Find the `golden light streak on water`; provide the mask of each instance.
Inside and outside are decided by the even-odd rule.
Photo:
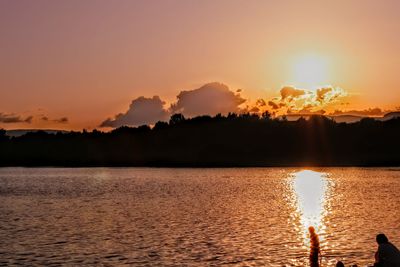
[[[293,188],[296,200],[295,201],[297,211],[300,217],[301,226],[301,235],[303,236],[304,244],[308,247],[310,243],[308,235],[308,227],[313,226],[319,235],[321,240],[321,235],[325,230],[325,226],[323,223],[323,218],[326,212],[325,208],[328,183],[325,173],[308,170],[303,170],[293,174]]]

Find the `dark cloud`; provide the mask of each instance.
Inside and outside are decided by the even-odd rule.
[[[228,86],[221,83],[213,82],[215,83],[209,83],[197,89],[187,91],[183,91],[177,96],[178,100],[175,104],[171,105],[171,113],[181,113],[188,117],[202,115],[215,115],[219,113],[224,114],[231,112],[239,112],[240,110],[239,106],[246,101],[239,95],[229,90]]]
[[[23,121],[20,116],[13,114],[6,114],[0,113],[0,122],[5,123],[14,123],[23,122]]]
[[[63,117],[61,118],[52,120],[55,122],[58,123],[68,123],[69,119],[67,117]]]
[[[1,113],[0,111],[0,123],[30,123],[32,122],[33,116],[30,116],[24,119],[19,115],[15,114],[11,114]]]
[[[64,124],[69,122],[69,119],[67,117],[63,117],[56,119],[52,119],[45,115],[41,115],[40,120],[44,122],[50,122],[50,121],[52,122]]]
[[[280,91],[281,96],[282,100],[284,100],[286,99],[290,101],[293,99],[303,95],[306,94],[306,91],[301,89],[297,89],[293,87],[289,86],[284,86]]]
[[[119,127],[125,125],[136,126],[146,124],[153,124],[158,121],[162,121],[167,119],[169,115],[167,111],[163,107],[165,103],[157,96],[153,96],[153,98],[147,98],[142,96],[132,101],[127,112],[118,114],[113,119],[109,118],[101,123],[100,127]]]
[[[60,123],[68,123],[68,120],[69,121],[67,117],[62,117],[58,119],[50,119],[47,115],[43,114],[35,115],[30,115],[26,117],[13,113],[1,113],[0,111],[0,123],[26,123],[30,124],[34,121],[39,121],[45,123],[51,122]]]

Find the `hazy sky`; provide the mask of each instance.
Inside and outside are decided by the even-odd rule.
[[[241,88],[240,97],[225,94],[223,99],[239,100],[238,104],[251,106],[258,99],[285,101],[279,91],[286,85],[313,91],[320,86],[341,87],[347,94],[347,98],[330,109],[359,110],[378,107],[384,110],[393,110],[400,105],[400,1],[350,1],[280,1],[190,0],[172,1],[166,0],[120,1],[84,1],[0,0],[0,128],[58,128],[72,129],[93,128],[119,113],[130,113],[132,107],[145,101],[131,102],[142,96],[150,99],[158,95],[165,109],[178,101],[177,97],[182,91],[193,90],[211,82],[222,82],[234,93]],[[204,92],[214,90],[206,86]],[[217,86],[221,92],[226,88]]]

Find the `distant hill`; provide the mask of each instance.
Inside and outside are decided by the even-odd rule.
[[[12,137],[18,137],[30,132],[34,132],[43,131],[47,133],[54,134],[58,132],[65,133],[69,132],[64,130],[45,129],[15,129],[13,130],[6,130],[6,135]]]
[[[362,116],[354,115],[346,114],[348,115],[344,115],[328,116],[331,118],[336,122],[339,123],[343,123],[341,122],[348,123],[353,123],[357,122],[366,117]]]
[[[344,122],[345,123],[355,123],[366,117],[361,116],[348,114],[343,114],[345,115],[333,115],[335,116],[326,115],[326,117],[333,119],[335,122],[340,123]],[[287,114],[286,117],[288,121],[296,121],[301,118],[307,119],[307,120],[314,114]],[[283,116],[278,117],[281,118],[283,118]]]
[[[363,116],[359,115],[350,114],[332,115],[323,115],[334,120],[335,122],[340,123],[354,123],[359,121],[364,118],[372,118],[376,120],[383,121],[391,120],[392,119],[396,118],[400,118],[400,111],[398,112],[391,112],[386,114],[382,117]],[[304,113],[306,114],[291,114],[285,115],[288,121],[296,121],[301,118],[310,119],[308,118],[314,114],[310,114]],[[278,116],[281,120],[284,116]]]
[[[390,120],[396,118],[400,118],[400,112],[392,112],[385,114],[383,118],[379,119],[385,121]]]

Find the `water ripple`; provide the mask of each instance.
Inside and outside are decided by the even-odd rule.
[[[160,169],[138,168],[83,168],[79,169],[45,168],[0,168],[0,265],[101,266],[131,265],[136,266],[280,266],[307,266],[308,252],[303,240],[304,223],[293,200],[293,187],[289,180],[299,170],[274,168],[236,169]],[[329,176],[329,189],[325,194],[324,210],[329,211],[317,218],[322,228],[320,235],[324,266],[333,266],[337,260],[344,260],[347,265],[358,263],[360,267],[372,263],[375,246],[374,238],[376,233],[384,231],[395,244],[400,244],[398,229],[400,222],[400,175],[397,169],[332,169],[317,170]]]

